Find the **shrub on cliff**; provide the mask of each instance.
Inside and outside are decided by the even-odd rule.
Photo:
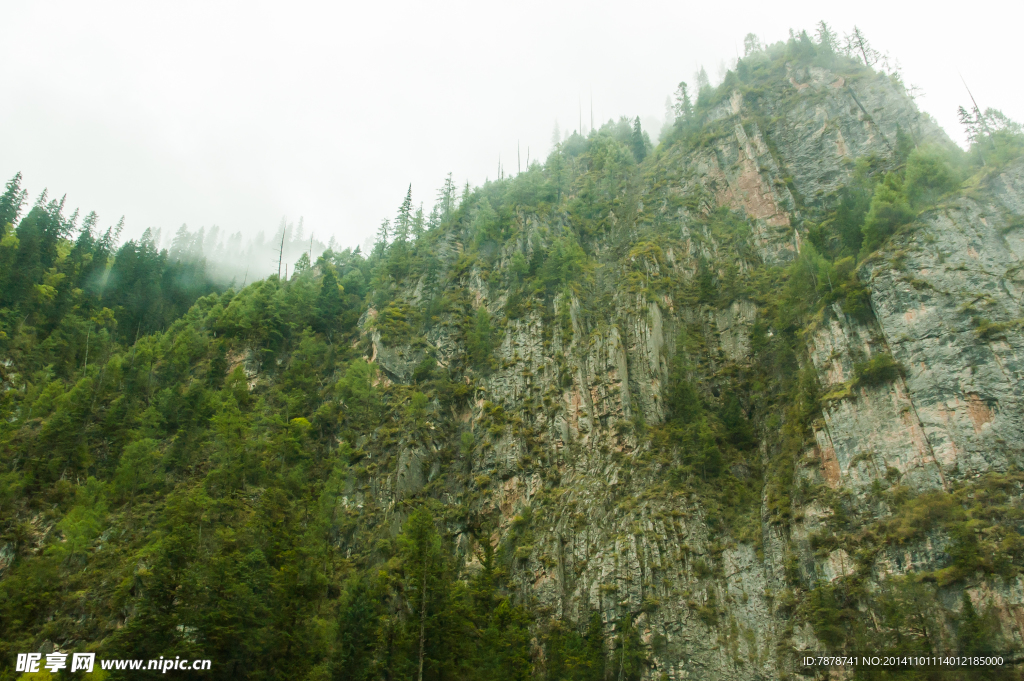
[[[864,236],[860,254],[862,258],[879,248],[885,241],[899,227],[910,222],[915,217],[904,195],[903,181],[894,173],[889,173],[876,188],[862,229]]]
[[[956,190],[962,181],[962,175],[954,160],[950,151],[933,145],[919,147],[910,153],[907,162],[904,192],[910,207],[922,207],[933,203],[943,195]]]
[[[868,361],[854,364],[855,386],[875,386],[895,379],[903,375],[902,367],[888,354],[879,354]]]

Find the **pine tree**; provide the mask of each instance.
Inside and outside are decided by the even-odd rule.
[[[853,32],[845,37],[845,52],[847,55],[863,61],[866,66],[871,67],[875,65],[881,57],[880,53],[871,47],[869,42],[865,35],[858,27],[854,26]]]
[[[710,86],[710,81],[707,73],[705,69],[702,65],[699,71],[694,74],[697,86],[698,95]]]
[[[818,24],[816,34],[818,38],[819,45],[829,54],[833,54],[837,52],[839,48],[839,43],[837,34],[830,28],[826,22],[822,20]]]
[[[962,606],[957,633],[959,651],[960,655],[977,656],[991,655],[994,650],[993,631],[994,627],[989,626],[986,618],[978,614],[968,593],[964,590],[961,602]]]
[[[381,224],[378,230],[374,250],[376,253],[377,251],[382,252],[387,248],[389,241],[391,227],[389,219],[384,219]]]
[[[760,41],[756,34],[752,33],[748,33],[745,37],[743,42],[744,46],[744,56],[746,57],[761,50],[762,48]]]
[[[0,240],[4,236],[9,228],[13,228],[19,217],[22,208],[27,198],[27,191],[20,188],[22,176],[19,171],[6,185],[6,190],[0,198]]]
[[[616,640],[616,649],[614,653],[613,664],[618,681],[640,681],[646,659],[640,639],[639,633],[633,623],[631,616],[627,614],[618,627],[620,633]]]
[[[395,243],[404,244],[408,239],[412,224],[412,211],[411,184],[410,184],[405,197],[399,209],[395,224]]]
[[[439,615],[436,603],[443,590],[445,574],[440,539],[437,534],[433,517],[426,509],[420,508],[411,514],[399,539],[404,570],[407,580],[407,587],[411,596],[410,603],[415,613],[415,626],[417,630],[417,680],[423,681],[428,639],[439,634],[434,632],[433,620]]]
[[[315,328],[329,334],[336,326],[338,318],[344,307],[342,296],[343,291],[337,281],[333,266],[324,263],[320,290],[315,305],[315,313],[316,323]]]
[[[188,229],[186,224],[182,224],[177,231],[172,241],[169,255],[172,260],[184,260],[188,258],[192,250],[193,236]]]
[[[645,158],[647,153],[646,142],[641,126],[639,117],[637,116],[634,121],[633,131],[631,138],[631,149],[635,158],[637,163],[641,163]]]
[[[456,189],[452,177],[452,173],[449,173],[442,188],[438,193],[438,203],[440,207],[440,214],[442,221],[447,221],[451,216],[455,209]]]
[[[438,204],[435,203],[427,220],[427,231],[431,231],[439,225],[441,221],[441,217]]]
[[[675,94],[676,99],[675,104],[675,117],[684,121],[688,121],[692,114],[692,103],[688,93],[688,86],[686,82],[680,82]]]
[[[416,212],[412,222],[412,230],[413,238],[418,240],[422,235],[424,231],[424,217],[423,206],[422,201]]]

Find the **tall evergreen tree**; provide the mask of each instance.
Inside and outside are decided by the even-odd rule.
[[[867,38],[858,26],[854,26],[853,32],[846,36],[845,45],[845,51],[847,55],[862,61],[867,66],[872,67],[881,59],[882,55],[876,50],[872,48]]]
[[[748,33],[745,37],[743,42],[744,46],[744,57],[750,56],[752,54],[761,50],[762,48],[760,40],[755,33]]]
[[[710,87],[710,81],[707,73],[702,64],[699,70],[694,75],[697,86],[698,95],[704,91],[705,89]]]
[[[829,54],[833,54],[839,51],[839,40],[837,35],[829,26],[826,22],[822,20],[818,23],[816,33],[820,47]]]
[[[0,240],[5,235],[8,229],[12,229],[17,222],[20,215],[21,209],[27,199],[27,191],[20,187],[22,176],[19,171],[12,179],[7,182],[5,192],[0,198]]]
[[[389,243],[391,228],[390,219],[384,219],[381,224],[378,230],[376,240],[374,247],[374,252],[382,254],[386,250]]]
[[[411,184],[410,184],[405,197],[399,209],[395,224],[395,242],[403,244],[408,240],[412,225],[413,216],[412,211]]]
[[[688,91],[688,86],[686,82],[680,82],[675,93],[675,105],[674,110],[676,118],[684,121],[688,121],[692,114],[692,103]]]
[[[422,235],[424,231],[424,219],[423,204],[421,202],[412,220],[412,232],[413,238],[418,240]]]
[[[447,221],[455,210],[456,188],[453,182],[452,173],[449,173],[445,180],[443,186],[438,193],[438,201],[442,221]]]
[[[645,158],[647,153],[646,142],[641,126],[639,117],[637,116],[634,121],[633,129],[630,141],[631,149],[635,158],[638,163],[642,162]]]

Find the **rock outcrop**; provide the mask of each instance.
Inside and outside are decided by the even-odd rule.
[[[521,596],[551,615],[581,621],[596,609],[612,632],[624,614],[632,614],[650,655],[649,678],[775,679],[792,670],[779,651],[822,649],[811,625],[793,617],[793,591],[842,582],[862,569],[878,584],[889,576],[942,569],[950,563],[949,538],[938,532],[867,556],[851,546],[814,547],[835,512],[819,500],[793,501],[793,515],[781,521],[771,514],[767,482],[760,503],[760,536],[722,536],[700,498],[665,491],[666,464],[651,463],[652,443],[641,436],[640,424],[660,424],[667,418],[670,365],[684,337],[695,343],[693,377],[722,401],[736,375],[752,372],[754,327],[764,321],[758,301],[741,295],[720,308],[675,298],[655,285],[669,275],[691,282],[702,267],[712,267],[721,287],[732,272],[786,265],[796,257],[803,239],[802,212],[834,205],[836,192],[850,181],[857,157],[892,158],[898,137],[949,144],[945,135],[889,77],[862,72],[852,77],[809,66],[787,70],[786,89],[731,94],[706,119],[709,140],[695,151],[672,146],[659,161],[660,176],[637,190],[638,205],[608,216],[617,233],[628,233],[651,221],[677,224],[680,237],[670,248],[602,261],[624,282],[636,270],[639,289],[619,285],[603,310],[590,310],[569,292],[555,299],[553,317],[535,308],[501,327],[492,373],[472,376],[475,396],[462,423],[476,437],[466,488],[478,491],[472,512],[494,519],[492,542],[518,541],[523,514],[530,511],[530,543],[516,545],[510,578]],[[803,337],[806,357],[824,396],[791,480],[843,495],[874,520],[890,517],[894,509],[871,491],[900,484],[916,493],[951,489],[982,474],[1014,470],[1024,454],[1022,295],[1024,291],[1024,163],[1019,162],[923,214],[860,267],[859,278],[869,288],[873,320],[848,318],[839,304],[829,306]],[[977,602],[993,602],[1014,642],[1022,637],[1024,582],[984,578],[942,592],[953,610],[964,587]],[[747,405],[759,422],[758,458],[733,466],[735,479],[768,475],[786,405]],[[548,247],[565,225],[558,216],[526,215],[521,238],[498,266],[507,269],[513,253]],[[700,221],[722,206],[747,217],[751,251],[744,253]],[[473,305],[501,315],[507,298],[470,273],[451,283],[472,290]],[[902,373],[871,385],[859,383],[855,367],[883,354],[895,360]],[[423,474],[412,472],[420,455],[411,447],[399,455],[398,494],[422,487]],[[376,357],[394,380],[405,380],[421,354],[401,362],[373,336]],[[457,355],[461,341],[451,327],[436,327],[429,337],[443,366]],[[598,253],[614,251],[611,241],[595,248]]]

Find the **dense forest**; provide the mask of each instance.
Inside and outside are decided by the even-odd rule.
[[[1016,579],[1024,567],[1023,472],[1013,465],[927,490],[886,469],[855,495],[801,472],[824,409],[906,377],[910,369],[887,352],[860,357],[846,382],[826,390],[809,355],[808,338],[831,320],[867,327],[877,322],[870,269],[890,245],[913,234],[919,217],[984,188],[1024,156],[1022,128],[995,110],[962,109],[970,150],[899,124],[887,135],[853,93],[858,82],[907,91],[858,31],[843,41],[823,25],[768,47],[749,36],[745,55],[719,86],[679,84],[673,121],[655,146],[637,119],[623,118],[558,143],[544,162],[475,188],[446,181],[427,216],[408,192],[368,253],[330,248],[292,260],[287,274],[227,282],[183,237],[166,250],[152,231],[120,244],[121,225],[102,229],[94,212],[82,218],[44,193],[30,206],[19,174],[7,183],[0,205],[0,676],[12,680],[17,652],[90,651],[107,658],[209,658],[209,678],[634,680],[683,678],[664,659],[686,660],[651,623],[670,606],[654,587],[635,603],[604,581],[584,601],[539,595],[540,574],[564,575],[568,559],[542,547],[605,513],[670,522],[699,519],[710,548],[698,552],[692,539],[671,556],[702,587],[662,584],[730,661],[733,679],[793,675],[800,636],[813,637],[819,651],[1004,654],[1014,646],[992,603],[971,601],[967,584]],[[844,81],[853,114],[881,151],[848,159],[843,181],[813,197],[782,167],[775,188],[793,198],[784,226],[756,214],[697,177],[684,159],[715,151],[726,136],[744,134],[778,158],[771,132],[804,90],[787,85],[801,69]],[[667,379],[649,405],[624,382],[621,411],[593,419],[587,453],[562,401],[576,389],[586,356],[637,320],[665,315]],[[728,547],[747,546],[764,562],[776,530],[785,538],[778,586],[767,594],[776,644],[752,647],[728,610],[734,596],[706,585],[725,579]],[[887,546],[907,546],[935,531],[952,540],[942,567],[879,579],[870,566]],[[807,564],[844,550],[859,567],[832,579],[809,578],[792,528],[813,505],[829,518],[809,540]],[[757,306],[741,359],[725,360],[703,320],[734,308],[739,300]],[[979,340],[1004,339],[1021,326],[975,301],[968,311]],[[576,470],[611,484],[601,495],[573,497]],[[545,371],[528,368],[514,338],[530,330]],[[528,500],[502,506],[512,478],[537,480]],[[860,670],[862,678],[964,678],[952,672],[904,670],[895,676]],[[640,521],[616,542],[654,532]],[[516,443],[514,462],[500,469],[506,441]],[[516,386],[516,400],[498,399],[505,385]],[[738,93],[746,122],[733,123]],[[1024,223],[1010,215],[1006,233]]]

